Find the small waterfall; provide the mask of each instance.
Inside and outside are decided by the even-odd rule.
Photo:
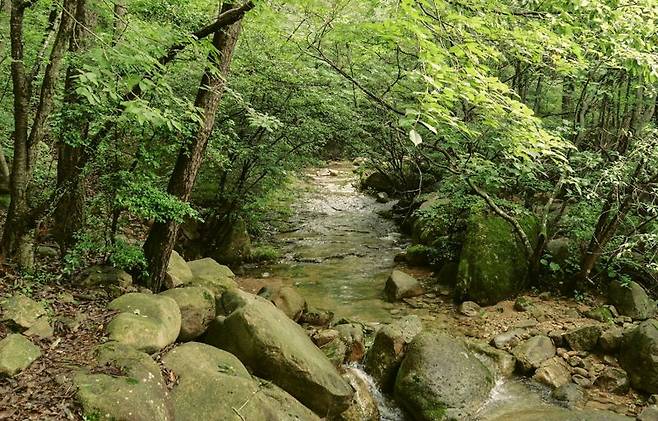
[[[368,386],[368,388],[377,404],[380,415],[380,421],[404,421],[407,419],[402,409],[398,407],[392,399],[384,395],[373,378],[364,371],[361,365],[357,364],[350,364],[349,366],[357,376],[363,380]]]

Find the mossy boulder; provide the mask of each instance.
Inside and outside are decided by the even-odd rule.
[[[511,224],[500,217],[484,213],[477,213],[470,216],[464,243],[461,251],[458,270],[456,291],[461,298],[474,301],[481,305],[492,305],[502,300],[511,298],[526,287],[527,259],[523,245],[517,237]],[[523,224],[527,227],[534,227],[534,222],[529,220]],[[530,232],[531,228],[525,231]]]
[[[409,298],[424,294],[424,291],[417,279],[399,270],[393,270],[385,285],[385,294],[388,301],[392,302],[399,301],[404,298]]]
[[[47,313],[45,307],[40,303],[22,294],[18,293],[4,299],[0,302],[1,316],[0,321],[8,321],[21,330],[29,329],[45,318]]]
[[[111,297],[117,297],[130,290],[133,284],[132,276],[123,270],[110,266],[92,266],[85,269],[76,276],[74,282],[81,287],[101,290],[106,293]]]
[[[556,352],[556,348],[549,337],[541,335],[536,335],[524,341],[518,345],[512,350],[512,354],[517,358],[519,368],[524,372],[528,372],[540,367],[543,362],[555,356]]]
[[[467,419],[487,400],[494,385],[494,377],[484,364],[467,348],[463,341],[444,333],[421,332],[411,343],[401,364],[395,383],[394,397],[412,416],[415,421],[435,421],[453,419]]]
[[[172,298],[177,304],[181,313],[181,326],[178,341],[189,341],[197,338],[203,334],[215,316],[215,299],[212,293],[208,288],[202,287],[185,287],[181,288],[176,288],[165,291],[159,295]]]
[[[0,376],[5,376],[12,377],[28,367],[41,356],[41,351],[39,347],[35,345],[28,339],[24,336],[20,334],[10,334],[0,341]]]
[[[163,357],[163,364],[179,376],[179,380],[171,393],[176,421],[214,420],[219,421],[267,420],[278,421],[319,421],[318,417],[291,396],[272,384],[252,377],[242,363],[232,354],[205,344],[191,342],[175,347]]]
[[[95,355],[97,363],[100,367],[111,365],[120,370],[121,374],[117,375],[94,373],[83,371],[75,375],[74,382],[77,389],[76,397],[81,404],[84,412],[89,418],[108,419],[119,421],[170,421],[174,419],[168,399],[166,387],[159,367],[148,354],[138,351],[130,346],[114,342],[110,342],[97,348]]]
[[[601,327],[597,325],[589,325],[573,329],[565,333],[563,337],[566,342],[571,349],[577,351],[592,351],[597,345],[602,333]]]
[[[395,186],[392,180],[386,175],[380,172],[376,171],[375,172],[371,172],[364,175],[361,180],[361,188],[365,190],[370,190],[380,192],[385,192],[391,195],[395,190]]]
[[[408,346],[412,341],[422,330],[422,325],[418,316],[412,315],[403,318],[381,328],[377,332],[373,343],[366,355],[365,362],[365,371],[370,374],[385,392],[389,392],[393,390],[396,375],[405,353]]]
[[[617,281],[612,281],[609,286],[608,294],[610,301],[615,307],[620,314],[631,317],[635,320],[643,320],[647,319],[655,314],[656,304],[647,294],[643,287],[634,281],[624,283]]]
[[[619,353],[619,362],[623,369],[627,371],[630,377],[631,385],[636,389],[650,393],[658,393],[658,321],[652,319],[643,322],[636,328],[624,334]]]
[[[335,417],[335,421],[381,421],[380,415],[376,401],[369,389],[367,382],[364,379],[362,373],[352,367],[347,368],[343,376],[349,383],[355,391],[350,407],[347,410]]]
[[[110,339],[133,347],[141,351],[152,353],[157,351],[174,342],[180,333],[181,325],[181,312],[175,300],[167,296],[137,293],[128,293],[114,300],[109,304],[109,308],[121,312],[107,325],[107,331]]]
[[[318,414],[340,413],[347,409],[353,393],[352,389],[328,359],[313,343],[302,328],[271,303],[264,300],[254,300],[232,312],[211,335],[210,329],[206,338],[208,343],[230,352],[235,355],[258,376],[272,381]]]
[[[251,259],[251,240],[248,232],[246,223],[242,219],[238,219],[227,226],[222,226],[222,233],[215,239],[212,252],[210,254],[218,261],[225,264],[238,264]]]
[[[278,308],[294,321],[298,321],[304,311],[306,311],[308,307],[306,301],[297,291],[293,286],[264,286],[258,293],[258,295],[269,300]]]
[[[193,279],[193,275],[191,270],[186,261],[174,250],[171,254],[168,264],[164,282],[166,288],[173,288],[190,283]]]
[[[216,296],[220,296],[224,292],[231,289],[237,288],[237,284],[234,279],[235,275],[228,267],[220,264],[211,258],[204,258],[188,262],[188,265],[193,275],[193,280],[188,284],[198,286],[204,286],[210,288]]]

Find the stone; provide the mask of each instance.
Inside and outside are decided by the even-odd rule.
[[[474,301],[481,305],[491,305],[515,295],[525,287],[527,264],[524,247],[518,239],[512,226],[505,220],[495,215],[486,214],[481,212],[470,215],[463,245],[461,249],[457,279],[456,292],[460,298]],[[530,226],[529,222],[523,220],[523,226]],[[530,229],[525,232],[533,231]]]
[[[392,302],[399,301],[404,298],[408,298],[418,296],[424,293],[423,289],[419,282],[413,277],[399,270],[394,270],[389,277],[385,286],[385,293],[388,301]]]
[[[204,287],[184,287],[166,290],[160,295],[172,298],[177,304],[180,310],[181,316],[181,326],[178,340],[185,342],[195,339],[202,335],[206,330],[208,326],[215,316],[215,299],[211,291]]]
[[[539,420],[546,421],[633,421],[634,419],[616,413],[611,411],[587,410],[574,410],[556,407],[536,408],[513,412],[511,419],[508,414],[488,420],[489,421],[508,421],[512,419],[515,421],[535,421]]]
[[[0,341],[0,376],[12,377],[28,367],[41,356],[41,351],[39,347],[35,345],[28,339],[24,336],[20,334],[10,334]]]
[[[181,312],[175,300],[165,296],[139,293],[128,293],[114,300],[109,304],[109,309],[121,311],[107,326],[107,332],[110,339],[131,346],[138,350],[150,353],[156,352],[174,342],[179,335],[181,328]]]
[[[552,388],[556,388],[564,385],[570,383],[571,379],[571,373],[568,366],[561,357],[555,356],[541,363],[540,367],[535,372],[532,378],[540,383],[550,386]]]
[[[482,310],[480,306],[476,303],[471,301],[465,301],[459,305],[458,309],[459,313],[468,317],[473,317],[479,315]]]
[[[332,341],[340,336],[340,334],[337,330],[333,329],[322,329],[315,332],[311,337],[316,346],[321,347],[326,344]]]
[[[55,247],[43,245],[41,245],[37,247],[36,252],[37,255],[44,257],[56,258],[59,257],[59,252]]]
[[[393,184],[389,177],[381,173],[376,171],[369,174],[364,177],[361,181],[361,188],[364,190],[369,190],[381,192],[385,192],[389,194],[393,193],[395,189]]]
[[[621,315],[630,317],[634,320],[644,320],[650,317],[655,313],[656,303],[650,299],[645,290],[637,283],[633,281],[622,283],[618,281],[612,281],[609,286],[608,294],[610,301]]]
[[[373,377],[385,393],[393,390],[394,383],[397,372],[408,346],[411,342],[422,330],[422,325],[418,316],[407,316],[381,328],[377,332],[373,343],[366,355],[364,367],[365,371]]]
[[[378,203],[386,203],[390,200],[389,195],[385,192],[378,192],[375,197]]]
[[[636,328],[624,334],[619,353],[619,362],[622,368],[629,374],[632,387],[636,389],[650,393],[658,393],[658,321],[654,320],[648,320],[643,322]]]
[[[40,317],[31,327],[23,332],[24,335],[29,337],[46,338],[51,338],[54,334],[54,329],[52,325],[49,321],[47,317]]]
[[[239,289],[231,289],[222,294],[217,301],[216,310],[216,314],[219,314],[227,316],[229,315],[238,309],[254,301],[261,300],[259,301],[268,302],[265,298],[255,295]]]
[[[171,392],[171,396],[176,421],[214,420],[219,421],[267,420],[278,421],[319,421],[318,417],[287,393],[269,382],[263,382],[253,377],[239,360],[232,354],[205,344],[190,342],[171,349],[162,359],[164,366],[179,376],[178,381]]]
[[[352,363],[359,362],[364,358],[366,349],[365,348],[365,340],[362,327],[358,324],[353,323],[349,324],[341,324],[334,326],[334,329],[338,331],[340,338],[347,346],[347,352],[345,356],[345,362]]]
[[[528,339],[516,346],[512,351],[512,353],[517,359],[519,367],[524,373],[539,368],[542,363],[556,355],[556,349],[551,340],[547,336],[539,335]]]
[[[624,394],[629,391],[630,383],[627,372],[622,369],[614,367],[608,367],[594,380],[594,385],[608,392],[619,394]]]
[[[269,300],[278,308],[294,321],[298,321],[303,313],[308,307],[306,301],[297,291],[294,287],[288,286],[279,286],[275,287],[271,286],[264,286],[258,293],[258,295]]]
[[[324,354],[332,363],[335,367],[339,368],[346,360],[346,355],[348,351],[348,346],[340,337],[336,337],[336,338],[329,342],[321,346],[320,349]]]
[[[217,236],[213,244],[214,248],[211,253],[211,257],[222,263],[227,264],[236,265],[250,260],[252,252],[251,240],[247,228],[246,222],[241,218],[235,218],[228,224],[223,223],[221,235]]]
[[[75,277],[75,283],[84,288],[95,288],[107,291],[113,296],[117,296],[132,286],[133,282],[132,276],[123,270],[110,266],[92,266],[85,269]]]
[[[508,352],[498,349],[477,340],[470,339],[466,339],[465,342],[470,351],[477,355],[489,369],[491,371],[499,374],[505,377],[511,377],[515,370],[516,362],[516,358]]]
[[[584,388],[590,387],[592,384],[589,378],[580,374],[575,374],[573,375],[572,376],[572,381],[576,384]]]
[[[551,397],[556,400],[563,406],[569,408],[573,408],[585,402],[585,395],[584,391],[581,387],[576,384],[572,383],[568,383],[554,389],[551,393]]]
[[[1,321],[9,321],[21,330],[28,329],[37,323],[41,318],[46,317],[46,309],[42,304],[22,294],[18,293],[4,299],[0,303],[0,307],[2,316]]]
[[[77,389],[76,396],[83,409],[83,413],[90,419],[96,418],[132,421],[174,421],[173,413],[167,398],[166,386],[159,367],[148,354],[135,350],[132,346],[111,342],[98,347],[95,352],[96,363],[101,367],[110,364],[121,369],[121,375],[112,375],[82,371],[77,373],[74,377],[74,383]]]
[[[348,367],[343,376],[355,391],[352,401],[348,409],[336,417],[334,421],[380,421],[380,415],[376,401],[369,389],[368,384],[364,378],[362,373],[352,367]]]
[[[533,306],[532,302],[529,298],[525,296],[521,296],[516,299],[514,305],[514,310],[521,312],[525,312],[530,310]]]
[[[171,254],[168,264],[164,282],[165,287],[169,289],[181,286],[190,283],[193,279],[193,273],[185,260],[174,250]]]
[[[590,310],[589,310],[584,313],[586,317],[595,320],[606,323],[614,323],[614,316],[610,309],[606,306],[599,306],[595,308]]]
[[[234,279],[235,275],[227,266],[221,265],[211,258],[205,258],[196,260],[187,263],[193,275],[193,279],[189,284],[194,285],[205,286],[211,289],[217,297],[226,291],[232,289],[237,288],[237,284]]]
[[[417,335],[409,346],[401,365],[395,382],[394,395],[396,399],[412,416],[414,420],[425,421],[448,419],[467,419],[487,400],[494,384],[493,375],[473,353],[469,351],[463,341],[442,333],[422,332]]]
[[[571,349],[577,351],[589,351],[594,350],[602,333],[601,327],[597,325],[588,325],[590,326],[585,326],[574,329],[567,332],[563,335],[564,339]]]
[[[637,421],[654,421],[658,420],[658,405],[650,405],[646,407],[645,407],[642,411],[637,417]]]
[[[599,339],[599,347],[603,352],[607,354],[612,355],[616,354],[619,349],[620,348],[623,336],[623,329],[618,327],[613,327],[603,332]]]
[[[520,339],[525,335],[525,331],[521,329],[514,329],[501,333],[497,335],[492,339],[491,344],[495,347],[499,349],[504,349],[512,345],[516,345]]]
[[[236,356],[258,376],[273,382],[318,414],[340,413],[348,408],[353,392],[351,388],[324,354],[315,346],[302,328],[290,319],[270,302],[255,300],[234,311],[223,320],[222,328],[206,336],[208,343],[230,352]]]
[[[298,321],[300,323],[308,324],[313,326],[322,327],[327,327],[332,321],[334,317],[334,312],[327,310],[314,309],[310,309],[304,312]]]

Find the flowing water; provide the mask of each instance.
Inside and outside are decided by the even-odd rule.
[[[391,210],[392,203],[382,204],[357,190],[354,185],[356,178],[352,171],[352,164],[336,163],[326,168],[310,172],[299,192],[289,226],[276,236],[276,245],[285,255],[278,264],[258,266],[247,271],[243,280],[265,278],[267,282],[294,285],[306,299],[311,308],[335,312],[335,321],[344,318],[372,325],[389,322],[405,314],[417,314],[426,326],[431,325],[449,327],[453,320],[445,309],[414,308],[402,303],[387,303],[383,296],[384,285],[394,265],[394,256],[401,251],[407,239],[399,233],[395,224],[382,215]],[[548,398],[548,390],[523,379],[507,379],[498,381],[489,399],[476,415],[477,420],[487,421],[547,419],[562,419],[549,416],[563,414],[565,410],[557,408]],[[399,421],[408,419],[390,398],[381,393],[373,380],[358,365],[350,368],[367,383],[377,401],[382,421]]]

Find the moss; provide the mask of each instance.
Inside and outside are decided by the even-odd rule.
[[[271,262],[280,259],[281,255],[279,251],[275,247],[268,245],[260,245],[252,247],[251,252],[250,261],[255,263],[260,262]]]

